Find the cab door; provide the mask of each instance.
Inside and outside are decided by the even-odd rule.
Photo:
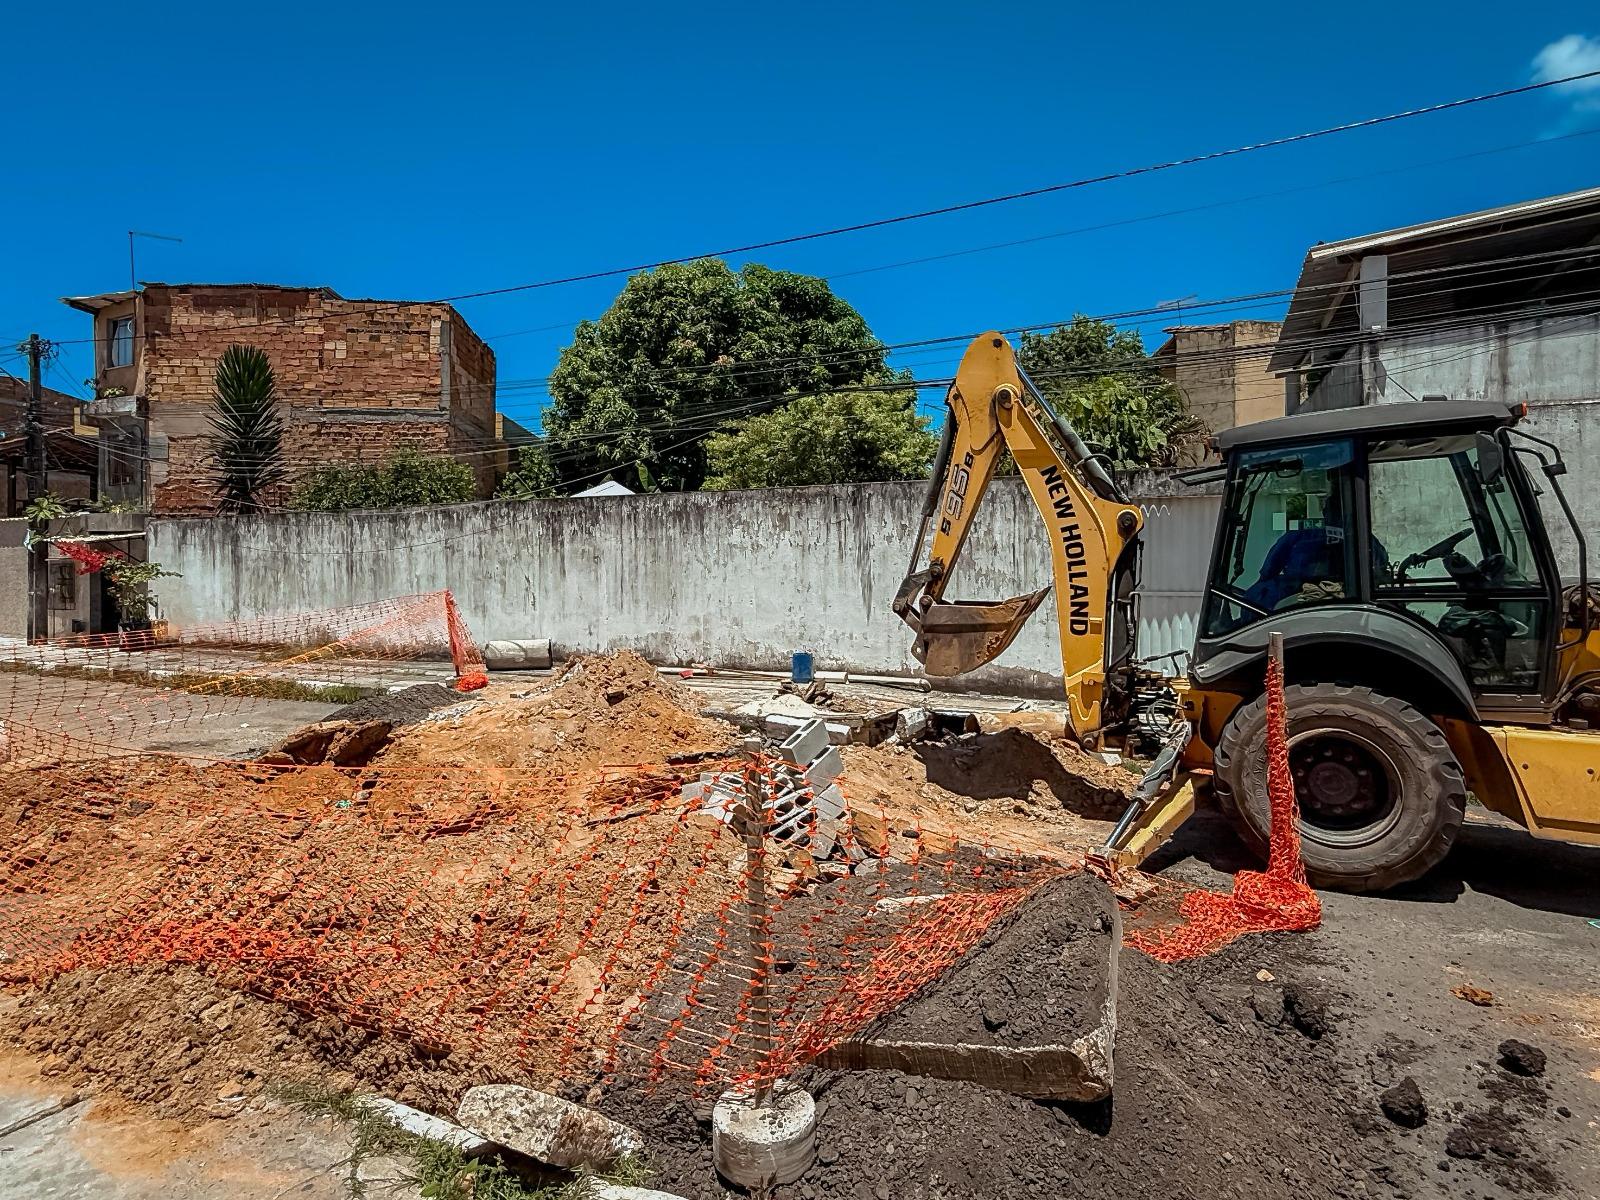
[[[1556,591],[1541,544],[1530,537],[1525,498],[1507,473],[1485,485],[1479,471],[1477,434],[1471,432],[1377,439],[1368,443],[1365,456],[1370,592],[1374,601],[1432,629],[1457,660],[1484,710],[1514,715],[1544,712],[1549,688]]]

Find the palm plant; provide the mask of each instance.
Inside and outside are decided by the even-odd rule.
[[[214,464],[211,477],[219,498],[219,509],[225,512],[246,512],[262,510],[266,494],[286,480],[287,474],[282,455],[282,438],[286,426],[278,409],[274,374],[266,352],[252,346],[231,345],[223,353],[214,374],[213,408],[207,416],[214,432],[211,442]]]

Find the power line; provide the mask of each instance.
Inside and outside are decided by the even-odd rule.
[[[368,311],[426,303],[445,304],[524,292],[625,275],[710,258],[723,258],[909,223],[1216,161],[1491,102],[1598,77],[1600,69],[1346,122],[1313,130],[1131,168],[1126,168],[1008,193],[838,226],[679,256],[447,296],[431,301],[372,301]],[[292,317],[234,327],[256,329],[275,324],[292,324],[319,318]]]
[[[1183,354],[1180,359],[1185,367],[1243,361],[1289,350],[1302,352],[1347,347],[1369,340],[1411,337],[1469,326],[1486,320],[1595,310],[1595,291],[1574,293],[1566,304],[1517,308],[1521,300],[1453,312],[1429,321],[1395,327],[1376,335],[1365,332],[1331,333],[1287,341],[1283,339]],[[625,431],[605,431],[543,439],[547,452],[566,460],[584,455],[569,448],[581,442],[601,441],[623,435],[644,436],[696,427],[690,422],[709,421],[716,427],[761,408],[778,407],[796,399],[833,394],[843,391],[899,391],[946,385],[948,380],[912,379],[872,384],[843,384],[810,391],[733,397],[726,407],[687,411],[675,420],[638,424]],[[1573,251],[1551,251],[1396,273],[1390,282],[1455,275],[1477,276],[1532,262],[1600,257],[1600,247],[1588,247]],[[1041,379],[1091,377],[1159,369],[1147,355],[1036,374]],[[1196,302],[1189,311],[1224,306],[1289,293],[1273,292]],[[935,349],[953,343],[968,342],[978,334],[970,332],[900,344]],[[495,440],[486,451],[448,453],[439,457],[480,457],[508,452],[507,445]],[[290,465],[310,467],[338,464],[324,456],[301,456]],[[999,331],[1008,334],[1061,326],[1066,322],[1051,322]],[[1086,319],[1105,320],[1160,311],[1155,309],[1141,309]],[[1454,291],[1454,286],[1410,295],[1410,299]],[[1522,278],[1526,282],[1562,274],[1558,271]],[[1342,283],[1317,286],[1332,289],[1346,286]],[[471,444],[473,439],[456,439],[457,444]]]

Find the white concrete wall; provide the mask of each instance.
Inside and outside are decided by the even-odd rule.
[[[163,611],[175,623],[239,619],[450,588],[477,638],[550,637],[563,652],[633,648],[662,663],[701,660],[729,667],[784,668],[792,650],[812,650],[822,668],[885,672],[912,671],[911,634],[889,607],[907,567],[924,485],[914,483],[493,503],[356,515],[312,514],[151,521],[149,556],[183,577],[159,582]],[[1191,646],[1215,517],[1216,496],[1147,476],[1135,483],[1147,516],[1143,653],[1149,655]],[[1049,540],[1020,480],[1005,479],[991,489],[950,589],[950,598],[1001,599],[1049,583]],[[1055,620],[1041,611],[998,662],[964,680],[970,685],[1056,691],[1060,672]]]

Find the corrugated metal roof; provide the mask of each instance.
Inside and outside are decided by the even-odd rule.
[[[1389,276],[1412,276],[1409,284],[1390,283],[1389,322],[1392,328],[1450,307],[1439,299],[1451,288],[1448,270],[1430,277],[1429,272],[1585,245],[1600,231],[1600,187],[1596,187],[1316,245],[1307,252],[1276,349],[1269,362],[1270,369],[1283,371],[1300,365],[1320,338],[1330,331],[1355,330],[1356,284],[1361,258],[1377,253],[1390,255]]]

